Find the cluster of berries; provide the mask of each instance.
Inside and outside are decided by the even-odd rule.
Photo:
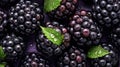
[[[119,61],[120,41],[120,1],[118,0],[0,0],[0,54],[0,67],[119,67]],[[87,6],[91,6],[89,9],[82,7],[81,3]]]

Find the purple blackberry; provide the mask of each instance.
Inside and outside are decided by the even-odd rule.
[[[18,36],[17,36],[14,34],[9,34],[5,36],[1,41],[1,45],[5,54],[6,54],[6,59],[11,60],[15,60],[19,58],[22,54],[24,50],[25,46],[24,48],[24,43],[22,38]]]
[[[60,5],[58,7],[51,11],[47,12],[47,15],[53,20],[58,20],[56,21],[61,20],[65,20],[69,18],[69,17],[73,15],[77,7],[78,0],[61,0]],[[44,4],[47,5],[49,4]],[[49,0],[45,0],[47,1]],[[52,2],[51,0],[50,2]],[[45,8],[46,8],[46,7],[45,6]]]
[[[81,46],[85,46],[94,45],[98,44],[101,38],[101,34],[99,29],[95,22],[92,20],[90,14],[91,16],[90,12],[84,11],[86,10],[80,10],[82,11],[77,11],[75,15],[72,17],[69,25],[69,29],[72,36],[72,37],[77,44],[77,45]]]
[[[50,67],[48,61],[42,58],[39,54],[35,53],[29,53],[31,54],[27,54],[24,58],[24,60],[22,64],[21,63],[21,67]]]
[[[24,2],[22,1],[17,4],[16,5],[16,6],[11,8],[9,14],[10,27],[18,33],[25,34],[25,35],[29,35],[34,33],[38,30],[40,25],[43,21],[43,14],[41,9],[40,9],[38,4],[37,3],[33,3],[30,1],[26,1]]]
[[[14,5],[21,0],[0,0],[0,7],[2,8],[9,7]]]
[[[6,33],[7,27],[7,22],[8,24],[7,18],[7,14],[2,11],[0,11],[0,37],[4,37],[2,36]]]
[[[93,13],[94,17],[98,23],[99,24],[103,27],[107,28],[105,27],[107,27],[111,28],[109,27],[113,27],[117,25],[120,21],[120,3],[119,5],[120,1],[118,0],[95,0],[94,2],[95,4],[93,6]]]
[[[63,51],[65,49],[68,47],[69,47],[70,43],[70,34],[68,32],[67,28],[66,28],[62,25],[57,22],[46,22],[45,25],[46,27],[51,28],[57,31],[58,32],[60,32],[63,36],[63,42],[59,45],[57,45],[51,41],[44,35],[42,31],[39,31],[39,33],[37,37],[36,38],[37,47],[38,51],[40,51],[45,54],[47,55],[45,56],[49,56],[49,57],[54,55],[57,56],[55,55],[60,55]],[[56,40],[56,37],[53,37],[54,40]],[[51,36],[53,36],[53,34],[48,34]]]
[[[117,49],[110,44],[103,43],[103,44],[100,45],[105,49],[109,51],[109,54],[105,55],[105,56],[94,59],[90,59],[90,60],[91,65],[90,63],[91,67],[115,67],[119,65],[117,65],[118,63],[119,58],[118,55],[119,57]]]
[[[85,55],[83,50],[81,49],[77,49],[77,48],[72,46],[68,51],[64,52],[60,58],[59,59],[57,63],[57,67],[86,67],[86,55]]]

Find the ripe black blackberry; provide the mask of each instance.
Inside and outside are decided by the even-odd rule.
[[[46,27],[55,29],[55,30],[59,32],[63,35],[64,39],[61,45],[59,45],[59,46],[55,44],[48,39],[46,37],[41,30],[40,32],[39,30],[39,33],[37,37],[36,38],[37,47],[38,51],[40,51],[46,55],[47,56],[49,57],[52,56],[56,55],[54,56],[60,55],[63,51],[65,49],[68,47],[69,47],[70,43],[70,34],[68,32],[67,28],[66,28],[62,25],[57,22],[46,22],[45,25]],[[52,36],[52,34],[48,34],[51,36]],[[53,38],[56,39],[56,37]]]
[[[21,67],[50,67],[49,62],[41,57],[39,54],[35,53],[30,53],[26,55],[23,60],[24,60],[21,65]]]
[[[106,28],[107,27],[111,28],[117,25],[120,21],[120,1],[118,0],[96,0],[94,1],[93,10],[93,15],[96,20],[98,23],[99,24],[103,27]]]
[[[100,30],[94,21],[92,20],[90,14],[91,16],[91,13],[84,10],[80,10],[82,11],[77,11],[75,15],[72,17],[69,25],[69,29],[73,39],[74,39],[75,43],[77,43],[77,45],[85,47],[91,45],[97,45],[98,44],[100,40],[102,35],[101,36]]]
[[[119,59],[119,57],[117,49],[110,44],[109,44],[104,43],[100,45],[105,49],[109,51],[109,54],[105,56],[94,59],[90,59],[90,63],[91,67],[117,67],[118,65],[117,66]]]
[[[86,67],[87,63],[86,65],[86,55],[85,55],[83,50],[82,49],[78,49],[78,48],[72,46],[69,50],[62,54],[62,56],[58,59],[57,66],[58,67]]]
[[[1,46],[3,47],[3,51],[4,51],[6,55],[6,59],[14,61],[15,60],[19,58],[19,56],[20,58],[24,50],[25,46],[24,45],[23,38],[20,37],[15,35],[16,34],[9,34],[5,36],[1,41]]]
[[[120,50],[120,23],[119,25],[116,29],[115,27],[111,33],[111,34],[110,38],[112,42],[114,45],[112,45],[118,47],[116,48]]]
[[[3,8],[7,7],[7,8],[14,5],[20,1],[21,0],[0,0],[0,7]]]
[[[78,0],[61,0],[61,2],[59,6],[55,9],[49,12],[47,12],[48,16],[53,20],[58,20],[56,21],[61,20],[66,20],[67,19],[74,14],[77,7]]]
[[[4,12],[0,10],[0,37],[3,37],[4,34],[6,34],[8,21],[7,18],[7,14]]]
[[[16,5],[16,6],[11,8],[9,14],[10,27],[18,33],[25,34],[23,35],[28,35],[32,34],[36,32],[36,30],[38,30],[40,25],[43,21],[43,15],[42,11],[39,7],[39,4],[35,3],[33,3],[30,1],[24,1],[26,2],[22,1],[17,4]]]

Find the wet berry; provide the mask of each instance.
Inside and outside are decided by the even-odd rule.
[[[55,29],[57,31],[61,33],[64,37],[64,39],[61,45],[59,46],[53,43],[48,39],[46,37],[41,30],[40,32],[39,30],[39,33],[37,37],[36,36],[37,49],[41,52],[43,52],[46,56],[50,57],[48,56],[60,55],[63,51],[65,49],[70,46],[70,38],[71,40],[70,35],[68,32],[67,28],[64,27],[64,25],[62,25],[57,22],[46,22],[45,25],[46,27]],[[57,37],[53,37],[55,41],[56,38]],[[50,36],[53,34],[49,34]]]

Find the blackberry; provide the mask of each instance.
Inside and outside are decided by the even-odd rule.
[[[96,24],[91,18],[91,13],[89,11],[81,10],[82,11],[77,11],[75,15],[71,18],[71,20],[69,24],[69,29],[73,39],[77,44],[77,45],[81,46],[85,46],[85,47],[90,45],[94,45],[98,44],[100,40],[102,35],[101,36],[100,30]]]
[[[63,54],[59,59],[57,63],[57,67],[86,67],[86,55],[85,55],[83,50],[81,49],[77,49],[77,48],[72,46],[69,50],[63,53]]]
[[[105,28],[110,27],[108,28],[116,26],[120,21],[120,3],[119,5],[120,1],[118,0],[95,0],[94,2],[95,4],[93,6],[93,15],[96,20],[98,23],[100,25]]]
[[[24,58],[24,60],[22,64],[21,63],[21,67],[50,67],[50,66],[47,60],[43,59],[39,54],[35,53],[29,53],[31,54],[27,54]]]
[[[34,33],[38,30],[40,25],[43,21],[43,14],[41,9],[40,9],[38,4],[37,3],[33,3],[30,1],[24,1],[26,2],[22,1],[17,4],[16,5],[16,6],[11,8],[9,14],[10,27],[18,33],[24,34],[25,35],[29,35]]]
[[[7,20],[7,14],[4,12],[0,10],[0,37],[3,37],[4,34],[6,34],[8,21]]]
[[[40,51],[44,54],[49,57],[55,55],[55,56],[60,55],[63,51],[65,49],[68,47],[69,47],[70,43],[70,34],[68,32],[67,28],[66,28],[62,25],[57,22],[46,22],[45,25],[47,27],[52,28],[61,33],[62,35],[63,33],[64,38],[63,43],[60,45],[59,46],[55,44],[48,39],[46,37],[41,30],[40,32],[39,30],[39,33],[37,37],[36,38],[37,47],[38,51]],[[52,36],[51,33],[50,36]],[[56,38],[55,36],[54,38]]]
[[[111,33],[111,34],[110,38],[113,44],[116,44],[112,46],[114,46],[118,47],[116,48],[120,50],[120,23],[119,25],[116,29],[115,27]]]
[[[61,0],[61,2],[59,6],[55,9],[49,12],[47,12],[47,15],[53,20],[58,20],[56,21],[61,20],[65,20],[69,18],[69,17],[73,15],[77,7],[78,0]]]
[[[0,0],[0,7],[3,8],[12,6],[19,2],[21,0]]]
[[[109,51],[109,54],[105,56],[94,59],[90,59],[91,67],[115,67],[119,65],[117,65],[118,63],[119,58],[118,55],[119,57],[117,49],[110,44],[109,44],[104,43],[100,45],[105,49]]]
[[[15,60],[19,58],[22,54],[24,50],[25,46],[24,45],[23,39],[21,37],[17,36],[14,34],[9,34],[5,36],[1,41],[1,46],[2,46],[4,51],[6,55],[6,59],[11,60]]]

